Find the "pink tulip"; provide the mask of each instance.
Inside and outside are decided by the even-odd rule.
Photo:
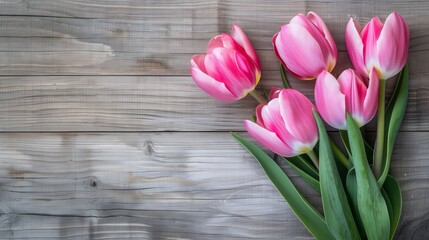
[[[313,104],[301,93],[292,89],[283,89],[278,94],[278,98],[274,98],[266,105],[261,104],[256,109],[257,123],[247,120],[244,121],[244,125],[251,136],[263,144],[267,148],[280,155],[290,157],[306,153],[313,149],[318,139],[318,129],[312,111],[314,108]]]
[[[346,129],[346,113],[349,113],[353,117],[360,127],[368,123],[375,115],[377,111],[379,79],[377,73],[374,69],[370,72],[368,88],[359,76],[351,69],[347,69],[341,73],[337,80],[328,71],[323,71],[318,77],[316,81],[315,92],[315,100],[318,111],[324,120],[333,127],[339,129]]]
[[[278,98],[280,91],[281,93],[282,88],[274,87],[272,87],[269,93],[269,100],[271,100],[275,98]]]
[[[306,16],[299,14],[292,19],[289,24],[282,26],[280,32],[274,35],[272,40],[275,53],[285,67],[295,76],[300,79],[305,80],[315,79],[322,70],[332,71],[335,66],[337,58],[337,47],[327,27],[321,18],[315,12],[309,12]]]
[[[348,22],[345,35],[347,48],[352,62],[357,71],[367,78],[372,68],[376,69],[381,79],[387,79],[397,74],[404,66],[408,57],[409,39],[409,30],[406,21],[396,12],[392,12],[387,18],[384,25],[377,16],[375,17],[362,29],[358,22],[352,19]]]
[[[238,100],[244,97],[250,92],[254,90],[259,81],[261,74],[260,62],[256,53],[246,35],[238,25],[233,25],[231,36],[225,33],[212,38],[209,43],[205,54],[194,55],[191,61],[192,66],[190,69],[191,74],[195,82],[201,89],[214,98],[226,102],[230,102]]]

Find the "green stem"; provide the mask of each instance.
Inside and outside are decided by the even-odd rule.
[[[382,79],[380,79],[379,89],[378,102],[377,126],[377,132],[375,149],[374,158],[374,167],[373,171],[376,178],[377,179],[379,179],[382,169],[383,161],[384,141],[385,109],[385,92],[386,80]]]
[[[260,93],[255,90],[254,90],[249,93],[253,98],[254,98],[261,104],[267,104],[267,100],[261,95],[260,94]]]
[[[345,167],[348,169],[352,168],[350,167],[352,166],[350,161],[349,160],[342,152],[332,139],[330,139],[330,143],[332,150],[334,154],[337,158],[343,165]]]
[[[387,177],[389,170],[389,168],[387,167],[385,167],[379,179],[378,180],[379,187],[381,188]],[[390,162],[391,158],[386,158],[386,162],[385,164],[386,166],[390,166]]]
[[[307,152],[308,157],[309,156],[313,163],[319,171],[319,161],[318,157],[314,151],[313,150],[309,150],[311,151]]]

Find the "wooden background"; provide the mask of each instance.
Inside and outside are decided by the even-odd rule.
[[[391,173],[398,178],[403,192],[404,209],[396,239],[429,239],[429,233],[429,78],[429,2],[413,0],[407,1],[344,1],[216,0],[103,0],[0,0],[0,239],[291,239],[312,239],[284,202],[256,162],[229,135],[230,130],[243,132],[242,120],[250,117],[257,102],[249,98],[236,103],[224,104],[211,99],[195,86],[188,73],[189,61],[193,54],[204,52],[208,40],[215,35],[229,31],[233,23],[240,24],[254,44],[263,64],[262,86],[280,86],[277,60],[272,52],[271,37],[296,14],[313,10],[320,14],[330,28],[339,48],[338,72],[350,65],[345,49],[344,29],[349,17],[355,17],[363,24],[377,14],[383,19],[395,9],[408,21],[411,32],[410,55],[410,93],[408,109],[394,153]],[[320,206],[317,196],[286,167],[286,169],[310,200]],[[313,82],[300,82],[291,78],[292,85],[312,97]],[[367,128],[369,138],[374,138],[373,125]]]

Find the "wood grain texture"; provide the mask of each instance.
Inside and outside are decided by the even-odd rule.
[[[307,236],[305,229],[297,227],[299,223],[288,208],[255,161],[226,133],[203,134],[199,133],[123,134],[1,134],[0,139],[0,188],[1,204],[0,236],[22,238],[35,235],[40,239],[54,239],[62,237],[82,239],[126,239],[130,238],[145,239],[281,239],[285,236]]]
[[[232,24],[237,23],[243,27],[254,44],[262,60],[264,71],[277,70],[277,60],[272,52],[271,39],[276,32],[297,13],[315,10],[325,19],[337,43],[340,53],[339,70],[347,66],[349,61],[345,52],[344,27],[350,17],[357,17],[363,24],[375,15],[379,15],[384,19],[392,10],[398,10],[407,20],[411,28],[410,63],[412,73],[428,73],[429,52],[429,26],[425,23],[429,21],[429,3],[424,1],[413,4],[406,2],[388,3],[388,1],[367,1],[360,3],[352,1],[325,1],[321,3],[309,1],[293,1],[289,2],[277,1],[161,1],[157,3],[150,1],[62,1],[48,1],[2,1],[0,8],[0,75],[188,75],[189,61],[193,54],[204,52],[208,41],[213,36],[223,32],[229,32]]]
[[[45,134],[10,133],[0,135],[0,212],[0,236],[19,239],[31,236],[40,239],[56,239],[63,236],[69,239],[250,239],[305,239],[309,235],[296,219],[254,159],[226,133],[143,133],[87,134],[83,133]],[[398,234],[398,239],[407,239],[414,235],[414,239],[425,239],[429,210],[427,202],[429,173],[429,150],[425,148],[415,149],[416,144],[429,145],[429,136],[425,133],[401,133],[394,153],[391,173],[399,179],[404,198],[404,212]],[[286,169],[310,200],[320,206],[317,195],[296,178],[295,173]]]
[[[244,131],[243,119],[250,119],[257,102],[249,96],[242,100],[234,103],[221,103],[204,94],[194,83],[190,77],[152,76],[133,77],[129,76],[50,76],[38,77],[0,77],[0,131],[38,132],[43,131],[230,131]],[[406,115],[402,130],[409,131],[429,130],[429,117],[426,113],[428,104],[429,84],[429,75],[410,75],[410,97]],[[291,80],[291,84],[312,99],[314,82],[308,81]],[[273,74],[270,80],[262,83],[267,87],[281,84]],[[375,131],[374,123],[366,128]],[[392,91],[391,86],[387,92]]]
[[[292,213],[266,177],[260,167],[228,134],[228,130],[243,131],[242,121],[249,118],[256,104],[250,97],[231,105],[214,101],[199,90],[188,75],[189,61],[193,54],[204,52],[209,39],[218,34],[230,31],[232,23],[238,23],[247,33],[261,59],[263,70],[261,87],[279,86],[278,61],[272,52],[271,37],[296,14],[315,11],[322,16],[332,33],[339,49],[339,58],[335,73],[352,66],[345,51],[344,28],[350,16],[364,23],[377,14],[382,20],[395,9],[409,22],[411,36],[410,49],[410,96],[406,116],[394,153],[391,173],[398,178],[403,191],[404,209],[396,239],[428,239],[429,191],[429,119],[428,115],[429,67],[429,2],[412,0],[402,1],[346,1],[214,0],[102,0],[0,0],[0,239],[170,239],[312,239]],[[320,208],[318,196],[287,167],[287,171],[309,199]],[[312,98],[313,83],[290,78],[292,85]],[[373,131],[375,125],[369,125],[366,130]],[[374,140],[374,133],[368,133],[369,138]]]

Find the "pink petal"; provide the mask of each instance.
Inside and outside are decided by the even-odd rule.
[[[378,17],[374,17],[364,28],[361,33],[362,40],[364,47],[363,51],[364,53],[364,58],[365,64],[367,71],[367,75],[374,66],[376,69],[380,69],[380,64],[378,58],[377,41],[380,35],[381,31],[383,27],[383,24]]]
[[[245,120],[244,123],[246,129],[251,136],[258,141],[267,148],[279,155],[289,157],[296,156],[297,154],[288,146],[283,143],[278,137],[275,133],[268,130],[248,120]]]
[[[339,82],[341,92],[345,95],[346,111],[357,121],[359,126],[363,126],[366,123],[364,119],[364,115],[365,111],[364,106],[364,101],[367,92],[367,88],[360,78],[356,74],[352,69],[348,69],[343,71],[338,78],[338,84]]]
[[[204,63],[205,57],[205,55],[203,54],[196,54],[198,55],[194,55],[191,60],[191,65],[196,68],[200,69],[201,71],[205,73],[206,71]]]
[[[325,60],[325,57],[318,42],[313,37],[304,27],[296,24],[290,24],[288,25],[284,25],[279,35],[276,39],[276,47],[281,58],[289,70],[297,76],[301,76],[301,79],[313,79],[317,77],[318,73],[327,68],[327,64]]]
[[[367,77],[368,73],[365,66],[363,55],[363,43],[360,35],[361,29],[360,24],[353,19],[350,19],[347,25],[345,33],[346,43],[347,49],[351,60],[353,64],[353,65],[360,74]]]
[[[306,146],[312,149],[317,141],[318,137],[318,131],[317,127],[312,111],[315,108],[308,98],[301,93],[296,90],[292,89],[285,89],[280,92],[279,96],[280,112],[286,127],[288,131],[294,138],[302,144],[302,146]]]
[[[222,48],[233,49],[237,51],[241,51],[244,52],[244,49],[237,43],[235,41],[232,37],[225,33],[222,34],[215,37],[210,40],[206,51],[206,54],[208,54],[212,53],[214,49],[218,48]]]
[[[253,70],[253,75],[248,76],[244,75],[243,70],[239,68],[245,66],[238,66],[237,59],[245,59],[236,51],[231,49],[221,48],[217,48],[213,50],[212,54],[206,55],[205,62],[205,66],[208,74],[218,81],[224,83],[227,89],[229,89],[233,94],[239,98],[244,97],[245,94],[255,88],[256,81],[256,76]],[[249,65],[254,67],[253,63]],[[247,71],[252,73],[252,70]]]
[[[234,24],[232,28],[231,37],[242,47],[243,47],[248,56],[252,59],[259,70],[261,69],[260,62],[258,57],[251,43],[244,32],[238,25]]]
[[[282,63],[284,65],[285,65],[283,61],[278,52],[276,44],[276,40],[280,32],[279,32],[275,34],[272,39],[272,43],[274,51],[277,57]],[[281,44],[281,42],[278,43]]]
[[[262,108],[266,105],[264,104],[260,104],[256,107],[255,112],[256,116],[256,120],[257,124],[263,127],[265,127],[263,120],[261,110],[262,112]]]
[[[336,79],[327,71],[323,71],[317,78],[315,88],[315,93],[314,93],[316,105],[319,113],[326,122],[333,127],[339,129],[346,129],[346,117],[345,98],[344,94],[340,90],[340,86]]]
[[[398,13],[394,12],[388,16],[377,43],[378,56],[380,64],[380,70],[382,74],[381,78],[387,79],[399,73],[405,64],[408,56],[409,40],[409,30],[407,24],[403,18],[398,14]]]
[[[209,95],[218,100],[225,102],[230,102],[238,100],[238,98],[234,95],[225,87],[224,83],[220,82],[217,81],[203,72],[199,69],[195,67],[191,67],[190,71],[193,79],[198,86]]]
[[[277,48],[277,44],[284,44],[280,41],[277,42],[277,38],[278,38],[280,32],[279,32],[275,34],[272,39],[272,43],[274,51],[277,57],[281,62],[282,65],[292,74],[296,77],[300,79],[303,79],[304,77],[297,74],[293,72],[288,68],[283,60],[280,55]]]
[[[273,87],[272,87],[269,94],[269,100],[271,100],[275,98],[278,98],[279,94],[282,89],[281,88]]]
[[[286,145],[291,146],[291,143],[294,138],[289,132],[286,128],[285,123],[281,115],[281,112],[278,98],[276,98],[272,100],[264,107],[263,106],[261,113],[264,124],[265,127],[269,130],[277,134],[277,135]]]
[[[252,85],[256,86],[259,80],[259,77],[261,74],[258,70],[253,62],[241,54],[237,53],[235,55],[235,60],[237,69],[241,72],[242,76],[243,76],[250,81],[250,85]]]
[[[379,77],[377,71],[373,68],[370,73],[369,79],[369,83],[366,96],[364,102],[364,118],[366,122],[366,123],[372,120],[374,117],[377,111],[378,107],[378,101],[379,81]]]
[[[209,42],[206,50],[206,54],[211,54],[214,49],[223,47],[222,35],[220,35],[213,37]]]
[[[320,16],[314,12],[310,11],[307,15],[307,19],[308,19],[322,32],[330,47],[332,52],[335,59],[337,59],[337,48],[334,40],[329,30],[324,22]]]
[[[331,48],[329,44],[325,38],[322,31],[311,21],[305,16],[302,14],[298,14],[291,20],[289,25],[296,24],[301,26],[307,30],[313,38],[317,41],[320,48],[326,60],[327,60],[329,53],[330,55]]]

